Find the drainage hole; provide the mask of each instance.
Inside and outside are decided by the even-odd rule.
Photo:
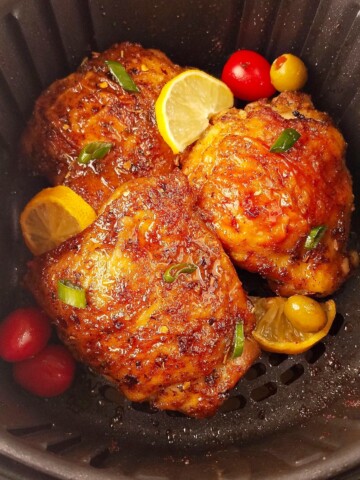
[[[270,353],[268,357],[269,362],[271,366],[277,366],[284,362],[288,357],[288,355],[279,353]]]
[[[326,350],[325,344],[323,342],[319,342],[316,344],[310,349],[306,352],[305,353],[305,357],[306,361],[310,364],[314,364],[315,363],[322,357]]]
[[[24,436],[35,434],[40,432],[47,431],[51,430],[53,428],[53,424],[49,423],[50,424],[35,425],[30,427],[14,428],[7,429],[7,432],[15,436],[21,437]]]
[[[295,364],[280,375],[280,379],[283,384],[288,385],[292,384],[294,382],[301,377],[304,373],[304,367],[300,364]]]
[[[237,395],[227,399],[222,405],[220,408],[220,412],[225,413],[231,412],[243,409],[246,405],[247,402],[245,397],[242,395]]]
[[[90,459],[90,466],[91,466],[98,469],[105,468],[105,463],[109,457],[110,456],[110,452],[108,448],[105,449]]]
[[[49,444],[46,448],[46,450],[56,454],[59,454],[63,452],[80,443],[81,443],[81,436],[75,436],[73,437],[53,444]]]
[[[138,411],[149,414],[154,414],[158,412],[159,410],[156,408],[152,406],[151,406],[149,402],[131,402],[131,408],[137,411]]]
[[[266,372],[266,366],[262,363],[258,363],[253,365],[252,365],[248,371],[245,376],[246,379],[250,381],[255,379],[265,374]]]
[[[180,412],[171,410],[167,410],[165,411],[168,416],[171,417],[187,418],[188,417],[184,414]]]
[[[339,332],[341,329],[343,325],[345,320],[342,314],[338,313],[337,313],[334,320],[332,325],[329,331],[329,335],[334,336],[336,336]]]
[[[277,392],[277,388],[276,384],[272,382],[269,382],[265,384],[252,390],[251,394],[251,398],[257,402],[263,401],[273,395]]]

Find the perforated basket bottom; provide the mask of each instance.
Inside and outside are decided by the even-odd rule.
[[[338,447],[340,427],[351,436],[353,427],[360,430],[360,422],[353,420],[350,425],[346,418],[357,416],[360,409],[359,374],[359,355],[358,342],[360,325],[354,322],[347,308],[359,310],[357,287],[360,279],[358,275],[351,279],[344,290],[335,298],[339,312],[328,337],[304,354],[296,356],[264,353],[232,392],[219,411],[213,418],[201,421],[188,418],[175,412],[159,412],[145,404],[130,403],[102,379],[90,373],[85,367],[79,366],[75,384],[67,394],[60,398],[48,400],[37,399],[23,392],[13,384],[13,391],[0,393],[1,410],[0,419],[8,437],[38,450],[49,452],[74,464],[74,469],[83,464],[98,471],[108,471],[128,465],[133,474],[135,464],[148,466],[163,455],[173,465],[198,463],[201,453],[218,459],[219,451],[227,450],[226,457],[235,448],[244,453],[256,441],[256,456],[263,450],[258,445],[277,431],[286,432],[285,437],[293,432],[290,427],[311,417],[326,423],[325,431],[320,436],[318,426],[302,431],[302,443],[307,434],[317,446],[315,455],[305,446],[299,451],[296,443],[286,445],[286,458],[296,456],[314,461],[329,448],[332,453]],[[282,448],[271,440],[272,452],[281,463]],[[11,384],[10,369],[3,364],[5,382]],[[340,422],[334,429],[330,421]],[[340,399],[340,407],[336,407],[335,399]],[[22,413],[14,417],[12,409]],[[324,439],[326,447],[320,446]]]

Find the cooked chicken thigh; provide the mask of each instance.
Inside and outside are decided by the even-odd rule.
[[[154,110],[154,104],[164,84],[182,71],[179,66],[173,64],[161,51],[142,48],[139,44],[120,43],[100,54],[94,54],[90,60],[85,60],[76,72],[63,79],[54,82],[38,99],[32,116],[22,138],[22,154],[33,171],[46,176],[52,184],[64,183],[80,195],[97,210],[101,205],[119,185],[133,178],[168,173],[175,167],[176,158],[161,137],[156,125]],[[97,141],[110,142],[113,146],[108,154],[103,158],[92,161],[88,164],[82,164],[77,161],[80,151],[89,144]],[[139,93],[124,90],[110,72],[106,60],[119,62],[138,87]]]
[[[193,210],[194,202],[186,177],[178,170],[167,176],[144,178],[126,183],[116,190],[94,223],[84,231],[47,253],[30,261],[26,282],[39,304],[53,320],[61,337],[74,353],[76,357],[113,381],[128,398],[134,401],[149,401],[163,409],[178,410],[195,417],[203,417],[213,414],[225,398],[228,390],[234,386],[260,352],[251,338],[254,321],[252,310],[233,267],[218,240]],[[75,308],[59,300],[57,282],[66,280],[68,285],[84,289],[86,293],[86,308]],[[233,359],[234,333],[238,323],[244,323],[245,346],[242,356]],[[169,268],[180,263],[188,263],[196,265],[192,270],[179,275],[173,282],[165,275]]]
[[[326,114],[317,111],[306,94],[285,92],[271,101],[263,100],[249,105],[243,110],[232,109],[219,115],[212,120],[212,124],[183,159],[183,171],[187,176],[198,198],[198,206],[206,223],[214,229],[225,249],[237,265],[247,270],[259,273],[267,279],[275,292],[286,296],[294,293],[328,295],[335,291],[349,274],[350,267],[346,250],[353,199],[351,180],[344,161],[345,145],[344,139]],[[283,131],[288,128],[295,129],[301,136],[290,149],[282,153],[270,153],[270,148]]]

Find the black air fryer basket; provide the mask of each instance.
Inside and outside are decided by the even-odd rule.
[[[197,480],[322,479],[346,475],[360,467],[360,347],[360,276],[358,271],[335,296],[338,314],[329,336],[303,355],[291,356],[264,353],[239,383],[218,413],[209,420],[195,420],[176,413],[158,412],[143,404],[133,404],[125,400],[102,380],[79,365],[75,384],[64,396],[49,400],[32,397],[12,383],[10,366],[0,362],[0,477],[38,479],[48,478],[75,479]],[[68,74],[92,51],[100,51],[119,41],[129,40],[163,50],[176,64],[196,66],[218,76],[228,55],[238,48],[256,49],[271,61],[281,53],[292,52],[300,56],[310,69],[307,90],[312,94],[316,106],[332,115],[349,143],[347,162],[353,176],[357,207],[353,220],[352,246],[358,248],[356,236],[359,232],[360,138],[360,1],[355,0],[53,0],[0,0],[0,257],[0,316],[21,305],[28,305],[31,300],[20,284],[29,255],[23,245],[18,224],[19,212],[34,193],[44,186],[41,179],[28,176],[19,169],[16,151],[22,129],[40,92],[54,80]],[[257,280],[250,277],[245,284],[249,290],[256,288]],[[351,478],[360,478],[360,474],[352,473]]]

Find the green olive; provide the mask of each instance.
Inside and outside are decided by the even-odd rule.
[[[292,54],[283,54],[274,61],[271,66],[270,73],[271,82],[278,92],[300,90],[304,86],[307,80],[307,68],[301,59]]]
[[[325,312],[319,303],[309,297],[302,295],[293,295],[286,300],[284,307],[284,314],[295,328],[300,331],[306,333],[317,332],[325,326],[327,320]]]

